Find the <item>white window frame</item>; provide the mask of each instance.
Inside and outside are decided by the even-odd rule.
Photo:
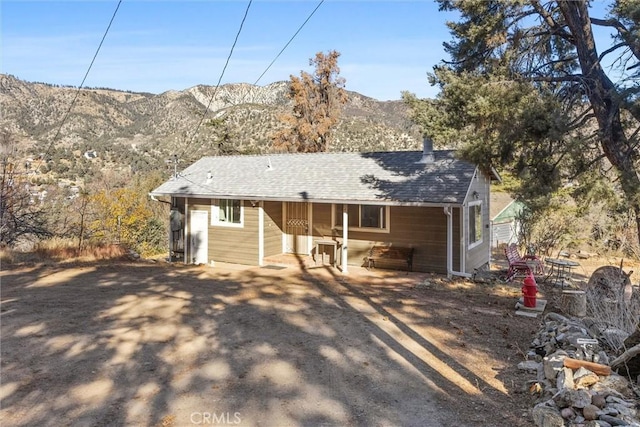
[[[483,215],[483,204],[481,200],[468,203],[467,212],[467,239],[469,250],[483,243],[484,238]],[[477,240],[471,241],[472,236],[472,232],[471,227],[472,219],[477,227],[474,231],[479,231],[480,235]],[[479,224],[475,223],[476,216],[471,214],[475,212],[475,206],[479,206]],[[475,234],[473,237],[475,238]]]
[[[227,227],[240,228],[244,228],[244,200],[234,199],[213,199],[211,206],[211,225],[214,226]],[[223,200],[228,203],[236,200],[240,202],[240,222],[238,223],[229,222],[225,220],[221,220],[219,215],[220,211],[220,205]]]
[[[357,204],[358,208],[358,224],[361,225],[361,210],[362,206],[373,206],[385,209],[384,213],[385,217],[385,227],[365,227],[357,226],[359,227],[349,226],[348,231],[354,231],[378,233],[390,233],[390,205]],[[332,228],[339,230],[342,230],[342,223],[338,223],[337,220],[342,218],[342,205],[332,204],[331,216]],[[350,204],[350,206],[354,206],[354,204]]]

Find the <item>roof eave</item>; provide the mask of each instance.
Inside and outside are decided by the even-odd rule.
[[[351,199],[347,200],[339,199],[326,199],[314,198],[292,197],[274,197],[250,195],[241,195],[219,194],[214,195],[208,194],[179,193],[152,192],[148,194],[153,197],[162,197],[195,198],[210,199],[214,198],[219,199],[234,199],[243,200],[264,201],[287,202],[303,202],[333,204],[366,204],[388,206],[404,206],[427,207],[462,206],[462,202],[455,200],[438,202],[420,201],[377,200],[363,200]]]

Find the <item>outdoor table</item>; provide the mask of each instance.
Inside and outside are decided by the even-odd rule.
[[[550,270],[544,280],[545,282],[551,277],[555,275],[554,284],[561,280],[562,288],[564,288],[565,280],[569,282],[572,278],[573,268],[580,266],[579,262],[563,259],[546,258],[545,262],[551,266]]]

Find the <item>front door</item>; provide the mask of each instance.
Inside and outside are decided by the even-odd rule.
[[[190,243],[191,249],[191,259],[194,264],[208,264],[208,211],[193,210],[190,217],[191,219]]]
[[[309,243],[310,239],[309,234],[310,230],[309,209],[309,203],[303,202],[285,202],[285,223],[286,245],[285,252],[296,254],[309,254]]]

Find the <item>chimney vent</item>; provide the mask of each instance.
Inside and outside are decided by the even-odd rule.
[[[433,145],[433,141],[430,138],[426,137],[423,140],[423,151],[421,160],[417,163],[428,164],[434,163]]]

